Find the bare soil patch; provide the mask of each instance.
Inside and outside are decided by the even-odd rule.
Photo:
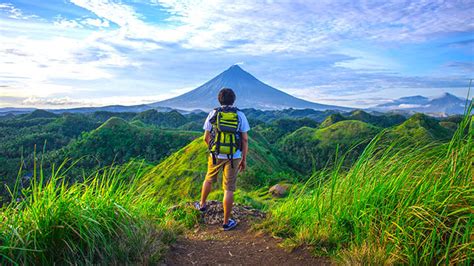
[[[329,259],[325,258],[320,258],[312,256],[308,248],[300,248],[290,252],[286,251],[279,246],[281,240],[273,238],[265,234],[251,230],[251,224],[266,216],[262,212],[246,207],[237,205],[234,209],[234,216],[239,222],[238,226],[233,230],[224,232],[221,227],[222,205],[220,202],[212,201],[208,203],[208,212],[204,213],[202,219],[203,223],[198,226],[192,231],[181,237],[170,249],[162,263],[165,265],[331,265]]]

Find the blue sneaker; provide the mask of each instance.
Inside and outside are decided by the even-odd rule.
[[[195,202],[194,205],[195,209],[199,210],[201,212],[205,212],[207,208],[207,206],[203,206],[202,208],[199,202]]]
[[[224,231],[228,231],[233,229],[237,226],[237,222],[235,220],[231,219],[229,219],[228,223],[223,225],[223,229]]]

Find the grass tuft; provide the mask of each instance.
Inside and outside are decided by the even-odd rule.
[[[289,196],[288,199],[271,210],[271,219],[264,224],[274,235],[290,238],[287,242],[296,245],[312,245],[317,255],[328,255],[343,263],[364,265],[397,264],[460,264],[471,265],[474,261],[474,243],[472,239],[474,220],[474,187],[472,182],[473,170],[473,125],[471,113],[472,104],[450,142],[445,144],[437,143],[422,146],[404,145],[404,140],[387,144],[384,140],[385,131],[375,137],[349,171],[342,171],[340,162],[333,170],[316,173],[300,191]]]
[[[93,264],[100,263],[108,264],[121,262],[146,263],[157,262],[170,242],[174,240],[176,234],[184,227],[176,219],[187,220],[189,226],[192,214],[183,214],[179,217],[166,215],[168,206],[156,201],[153,187],[140,185],[141,171],[132,171],[126,166],[113,166],[102,169],[80,183],[68,183],[67,171],[56,170],[47,180],[40,169],[35,172],[29,188],[23,190],[19,201],[14,201],[0,209],[0,261],[5,263],[32,264]]]

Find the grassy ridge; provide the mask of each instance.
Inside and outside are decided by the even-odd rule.
[[[174,202],[185,199],[194,198],[198,196],[200,192],[200,188],[207,172],[207,165],[209,153],[202,137],[195,140],[177,152],[167,158],[145,175],[144,180],[146,183],[150,183],[157,188],[156,195],[163,199],[170,199]],[[288,176],[292,172],[280,158],[274,154],[267,143],[255,136],[249,139],[248,169],[239,175],[238,181],[238,187],[250,190],[264,186],[277,181],[295,177],[294,175]],[[216,183],[221,184],[220,180]]]
[[[317,252],[331,255],[345,263],[375,264],[400,263],[415,264],[461,264],[472,265],[474,244],[472,240],[472,233],[474,225],[474,188],[472,184],[473,168],[473,126],[471,117],[466,116],[450,142],[446,144],[431,144],[422,148],[411,146],[400,148],[400,141],[381,148],[380,139],[384,137],[382,133],[371,142],[349,172],[341,173],[339,168],[313,176],[302,191],[292,195],[282,204],[272,210],[272,216],[266,225],[275,234],[288,238],[287,243],[292,245],[309,244],[315,247]]]
[[[176,233],[183,228],[183,224],[193,224],[195,215],[183,213],[170,215],[167,212],[167,206],[157,201],[153,194],[154,190],[151,186],[143,187],[138,181],[143,174],[139,171],[133,172],[126,167],[108,167],[88,178],[85,182],[68,184],[66,172],[59,169],[55,171],[48,182],[44,183],[44,176],[40,173],[34,176],[31,187],[21,195],[20,200],[2,208],[0,214],[0,262],[7,262],[23,264],[85,264],[99,263],[110,264],[119,262],[148,263],[159,260],[168,243],[173,240]]]

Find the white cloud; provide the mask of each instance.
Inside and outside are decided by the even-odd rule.
[[[414,104],[401,104],[399,105],[394,107],[394,109],[404,109],[415,108],[422,107],[422,105]]]
[[[67,19],[63,17],[60,15],[58,15],[53,23],[53,25],[59,26],[65,28],[84,28],[84,26],[89,27],[102,28],[106,28],[110,27],[110,25],[109,20],[96,18],[96,19],[91,18],[77,19]]]
[[[20,9],[15,7],[13,4],[9,3],[0,3],[0,12],[4,12],[7,13],[9,18],[16,19],[22,19],[24,20],[38,17],[35,15],[25,15]]]
[[[33,82],[29,81],[24,83],[17,83],[13,85],[4,85],[0,87],[0,97],[15,98],[22,98],[26,99],[31,97],[35,98],[39,98],[52,97],[58,94],[71,93],[73,90],[72,86],[62,85],[53,84],[45,82]]]
[[[153,95],[137,96],[112,96],[89,98],[72,98],[68,96],[62,97],[42,97],[32,96],[24,98],[20,98],[20,102],[18,104],[18,98],[16,99],[11,98],[12,104],[8,104],[5,99],[2,101],[2,96],[0,96],[0,106],[6,106],[19,105],[25,107],[54,108],[63,108],[86,107],[99,106],[118,105],[135,105],[151,103],[167,99],[178,95],[174,93],[168,94]]]
[[[75,20],[70,20],[60,17],[59,16],[57,20],[53,22],[53,24],[64,28],[83,28],[83,26]]]
[[[434,3],[430,1],[385,1],[381,2],[363,1],[261,1],[240,1],[222,0],[206,1],[154,0],[170,11],[174,15],[170,20],[179,22],[184,26],[180,29],[187,29],[183,47],[196,48],[221,48],[230,45],[236,50],[256,53],[290,51],[304,51],[337,46],[337,42],[347,39],[355,40],[362,39],[377,42],[403,41],[408,42],[423,40],[439,34],[474,30],[473,4],[468,1],[450,1]],[[245,42],[236,45],[241,39]]]
[[[90,18],[85,18],[87,19],[82,20],[82,23],[88,25],[98,27],[102,27],[106,28],[110,26],[110,25],[108,20],[94,19]]]
[[[84,103],[80,101],[75,101],[70,98],[71,97],[50,98],[43,98],[31,96],[27,98],[22,101],[22,105],[29,106],[66,106],[77,105],[81,105]]]
[[[17,81],[16,87],[22,87],[29,82],[36,85],[40,82],[50,83],[54,79],[89,80],[112,79],[115,75],[111,69],[129,67],[137,67],[141,63],[133,61],[114,47],[119,43],[128,47],[132,47],[126,40],[109,38],[110,35],[117,36],[117,32],[96,32],[79,28],[83,27],[75,21],[58,17],[55,23],[51,24],[40,22],[10,22],[0,29],[0,82],[11,76]],[[156,49],[156,45],[145,43],[137,43],[136,49]],[[67,32],[62,29],[68,27]]]
[[[119,38],[125,37],[139,39],[146,39],[161,42],[175,42],[183,38],[183,33],[181,29],[168,29],[162,28],[148,24],[141,19],[139,14],[136,13],[132,7],[115,1],[107,0],[71,0],[71,3],[88,10],[95,14],[96,16],[116,24],[120,27]]]

